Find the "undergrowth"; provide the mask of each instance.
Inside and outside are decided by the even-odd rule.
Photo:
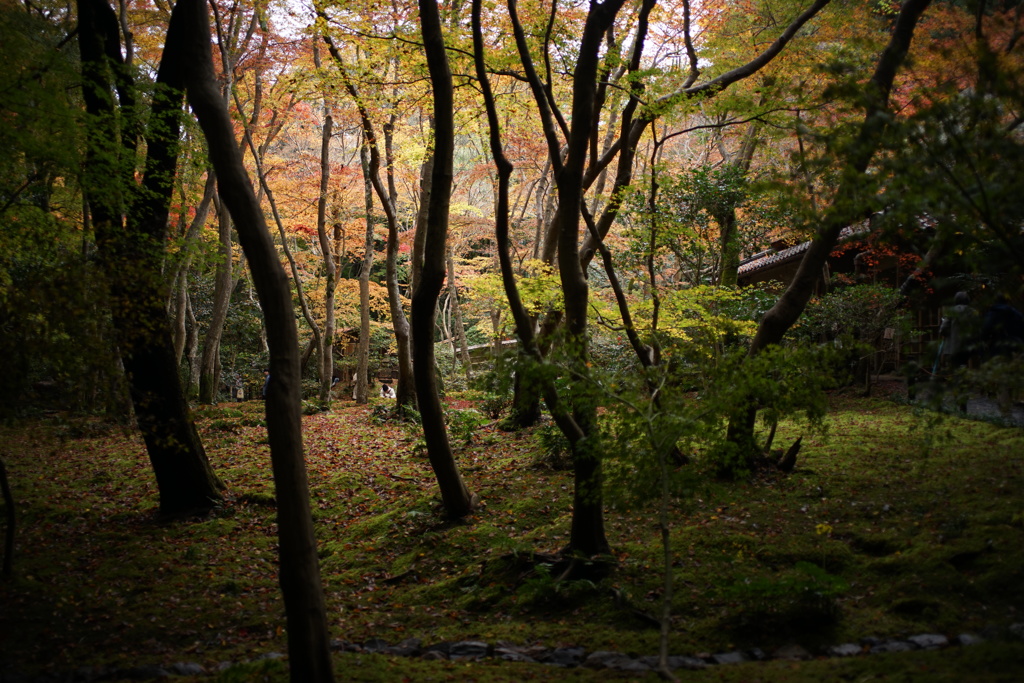
[[[1024,517],[1021,431],[946,416],[937,422],[891,402],[834,397],[827,436],[806,437],[796,470],[730,483],[697,477],[690,497],[675,501],[672,525],[674,596],[670,650],[680,655],[758,646],[765,652],[794,641],[810,648],[873,636],[971,632],[999,637],[1024,609]],[[310,485],[332,636],[347,640],[501,640],[654,655],[662,582],[654,501],[612,497],[606,517],[616,568],[606,576],[559,583],[549,561],[568,542],[572,472],[536,466],[556,449],[543,430],[506,433],[460,404],[450,415],[462,432],[453,441],[467,484],[483,501],[475,515],[457,522],[443,519],[435,482],[412,423],[371,419],[368,407],[346,407],[303,417]],[[210,461],[228,487],[226,503],[207,517],[169,524],[159,521],[155,485],[141,440],[116,429],[69,432],[58,422],[38,422],[2,433],[19,519],[14,578],[0,584],[0,664],[30,673],[146,663],[248,661],[268,652],[286,652],[283,611],[276,575],[275,497],[260,402],[197,412]],[[400,662],[372,657],[344,665],[362,681],[468,675],[452,663]],[[244,680],[253,670],[270,679],[284,676],[282,666],[253,664],[223,673],[221,680]],[[507,666],[476,665],[473,676],[483,680],[517,680]],[[776,438],[782,444],[800,436],[796,426],[782,422]],[[552,671],[539,667],[518,670],[542,679]]]

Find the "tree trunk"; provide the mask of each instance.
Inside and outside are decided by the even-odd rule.
[[[421,29],[433,93],[434,113],[434,149],[427,216],[416,239],[423,245],[422,266],[412,297],[413,361],[417,395],[430,462],[438,482],[445,510],[450,517],[463,517],[473,511],[475,501],[461,478],[450,447],[435,374],[434,333],[438,298],[444,282],[451,186],[453,178],[454,130],[453,86],[446,53],[437,4],[432,0],[419,0]]]
[[[99,251],[110,285],[111,310],[135,412],[157,480],[161,513],[172,516],[210,508],[221,498],[220,483],[212,471],[183,394],[172,339],[172,329],[166,305],[168,291],[161,273],[167,236],[168,212],[177,157],[183,90],[179,71],[181,43],[180,28],[170,24],[153,97],[143,184],[137,187],[133,178],[136,141],[139,133],[134,115],[134,85],[121,62],[116,14],[103,0],[79,0],[79,38],[84,81],[83,95],[89,119],[85,184]],[[116,80],[122,119],[116,114],[111,82]],[[124,218],[127,194],[135,195],[127,205],[127,224]]]
[[[13,556],[15,548],[16,520],[16,514],[15,503],[10,485],[4,460],[0,457],[0,490],[6,511],[6,525],[2,570],[2,575],[10,578],[13,574]]]
[[[327,203],[330,174],[330,144],[333,127],[333,118],[329,110],[325,98],[324,107],[325,114],[322,133],[320,190],[317,208],[317,231],[326,273],[325,298],[325,315],[324,330],[321,345],[321,361],[319,402],[323,405],[329,405],[331,397],[330,391],[333,380],[333,344],[336,324],[335,319],[335,299],[337,284],[337,268],[327,229]],[[319,50],[314,42],[314,54],[317,67],[320,68]]]
[[[223,333],[234,282],[232,278],[232,252],[230,215],[223,203],[218,201],[218,215],[219,255],[221,260],[217,264],[211,317],[204,340],[200,371],[199,390],[199,402],[205,404],[216,404],[220,383],[220,343]]]
[[[401,410],[408,406],[415,406],[416,402],[412,362],[410,326],[403,307],[398,281],[397,260],[399,248],[398,223],[394,208],[396,196],[394,172],[393,129],[395,119],[395,115],[384,129],[387,177],[388,181],[388,194],[385,212],[387,216],[388,228],[386,278],[389,297],[389,305],[395,337],[398,362],[398,382],[396,390],[396,407]],[[384,197],[380,198],[384,205]]]
[[[184,235],[183,240],[186,254],[179,265],[176,273],[174,337],[175,354],[179,368],[188,337],[186,324],[187,318],[187,297],[188,279],[192,258],[192,246],[198,239],[200,233],[206,222],[214,194],[215,182],[215,174],[210,171],[207,175],[202,199],[196,209],[196,213]]]
[[[896,73],[905,59],[917,22],[931,0],[907,0],[902,7],[891,38],[879,60],[872,78],[865,86],[866,113],[857,137],[845,150],[845,163],[834,198],[824,213],[819,231],[802,259],[794,278],[776,303],[763,318],[749,350],[751,357],[769,346],[779,344],[786,332],[802,313],[814,290],[815,284],[830,253],[838,240],[841,230],[860,218],[870,202],[863,192],[865,185],[870,186],[868,167],[880,143],[890,117],[887,111],[889,97]],[[727,438],[744,457],[751,459],[758,454],[753,432],[758,406],[749,404],[736,411],[730,420]]]
[[[394,178],[393,128],[398,115],[393,113],[384,127],[385,158],[387,182],[386,189],[380,178],[380,153],[378,139],[368,112],[361,99],[360,94],[348,75],[341,55],[329,36],[325,35],[324,39],[338,67],[346,89],[355,101],[361,120],[363,135],[369,144],[369,179],[385,214],[388,230],[386,261],[386,281],[389,297],[389,308],[396,340],[399,378],[396,393],[396,407],[400,410],[407,406],[414,406],[416,402],[411,351],[411,333],[409,323],[404,311],[398,282],[397,263],[399,246],[398,220],[395,208],[397,193]],[[417,261],[414,250],[412,261],[414,265]],[[415,279],[411,273],[410,288]],[[428,162],[424,162],[424,167],[429,167]]]
[[[267,323],[271,375],[266,400],[266,418],[277,500],[280,580],[286,610],[290,674],[295,683],[321,683],[333,681],[327,622],[308,492],[308,483],[303,455],[300,407],[301,395],[298,343],[291,289],[235,143],[233,124],[218,93],[210,51],[211,40],[205,0],[179,0],[173,12],[181,14],[188,31],[187,80],[189,101],[204,131],[221,187],[222,198],[233,215]]]
[[[458,353],[468,382],[472,378],[471,363],[468,349],[468,345],[462,318],[455,277],[455,269],[453,251],[450,246],[447,257],[449,292],[452,307],[453,325],[458,345]]]
[[[356,403],[367,404],[369,394],[369,380],[368,376],[370,349],[369,280],[374,256],[373,192],[370,178],[368,142],[365,136],[360,151],[360,158],[364,184],[364,205],[366,226],[364,244],[364,255],[359,279],[360,299],[360,334],[358,350],[358,366],[356,388]]]

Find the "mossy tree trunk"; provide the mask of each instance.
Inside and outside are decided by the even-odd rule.
[[[100,255],[110,286],[111,307],[119,347],[136,416],[158,484],[161,512],[170,516],[210,508],[221,498],[221,484],[211,469],[183,393],[177,367],[172,328],[167,308],[168,287],[162,275],[167,239],[168,212],[177,162],[183,94],[180,32],[173,24],[169,29],[157,77],[149,119],[142,185],[134,180],[141,126],[135,89],[129,66],[123,62],[116,14],[104,0],[79,0],[79,39],[87,116],[87,155],[84,185]]]

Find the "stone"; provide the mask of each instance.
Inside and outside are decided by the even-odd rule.
[[[711,656],[713,662],[720,665],[729,664],[736,664],[748,661],[746,655],[738,650],[733,652],[714,654]]]
[[[283,659],[284,655],[281,653],[272,651],[264,654],[256,658],[256,661],[267,660],[274,660]]]
[[[584,660],[582,665],[589,668],[605,668],[608,661],[625,657],[622,653],[611,651],[596,651],[589,654]]]
[[[362,644],[362,649],[368,652],[379,652],[390,646],[388,642],[382,639],[374,638],[367,641]]]
[[[1011,625],[1010,625],[1008,629],[1010,633],[1020,639],[1024,639],[1024,623],[1016,623]]]
[[[870,648],[870,654],[894,653],[912,651],[916,648],[912,643],[905,641],[892,640],[883,642]]]
[[[537,663],[537,660],[520,652],[505,650],[496,648],[494,652],[495,657],[503,661],[526,663]]]
[[[668,668],[673,671],[678,669],[695,670],[707,669],[708,663],[695,657],[668,655],[667,660]],[[645,656],[640,658],[650,669],[657,670],[659,666],[659,656]]]
[[[639,660],[626,656],[610,660],[606,664],[606,669],[624,672],[639,673],[651,671],[651,667]]]
[[[178,662],[170,665],[170,670],[174,675],[183,676],[189,676],[202,675],[204,672],[204,668],[199,664],[192,662]]]
[[[335,639],[330,642],[330,649],[335,651],[348,652],[358,652],[362,651],[362,647],[358,644],[345,640]]]
[[[966,646],[979,644],[985,642],[985,639],[977,635],[969,633],[964,633],[957,636],[955,640],[960,646]]]
[[[445,655],[445,659],[448,656],[451,648],[451,643],[447,642],[442,642],[431,645],[425,649],[429,652],[439,652]]]
[[[586,655],[585,650],[581,647],[565,647],[552,650],[542,662],[563,667],[575,667],[580,665]]]
[[[422,659],[430,661],[449,660],[448,654],[439,650],[428,650],[422,654]]]
[[[852,643],[847,643],[831,647],[827,650],[827,654],[832,657],[848,657],[858,655],[863,652],[862,646]]]
[[[907,638],[907,640],[922,649],[936,649],[948,646],[950,641],[944,635],[936,634],[919,634]]]
[[[487,657],[490,653],[491,649],[489,644],[481,641],[463,641],[451,644],[449,652],[449,658],[453,660],[480,659]]]
[[[754,661],[763,661],[768,658],[767,654],[759,648],[752,648],[746,653],[749,658]]]
[[[781,647],[774,651],[773,655],[773,659],[796,661],[812,659],[812,655],[804,648],[797,644],[789,644]]]
[[[165,678],[170,678],[171,674],[165,669],[155,666],[141,666],[123,670],[115,675],[115,677],[126,678],[134,680],[141,680]]]

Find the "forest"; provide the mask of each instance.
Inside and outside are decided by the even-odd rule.
[[[1017,0],[469,0],[374,3],[348,0],[3,0],[0,12],[0,340],[0,560],[0,682],[164,679],[233,681],[554,680],[1020,680],[1024,662],[1024,82],[1024,5]]]

